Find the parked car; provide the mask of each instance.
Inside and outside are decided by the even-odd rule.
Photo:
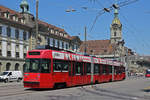
[[[145,75],[142,73],[136,73],[137,78],[138,77],[141,77]]]
[[[11,81],[15,81],[20,82],[22,79],[23,78],[22,73],[21,71],[6,71],[2,72],[2,74],[0,76],[0,81],[2,81],[6,83]]]

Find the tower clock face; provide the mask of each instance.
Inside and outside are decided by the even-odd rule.
[[[118,29],[115,27],[112,29],[115,31]]]
[[[111,25],[114,27],[112,28],[117,28],[119,26],[116,24]]]

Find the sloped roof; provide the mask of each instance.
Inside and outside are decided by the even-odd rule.
[[[4,6],[0,5],[0,12],[9,12],[11,16],[12,15],[17,15],[18,17],[22,17],[24,16],[20,13],[11,9]],[[43,21],[39,20],[38,19],[38,23],[50,28],[53,28],[59,31],[66,33],[68,32],[65,32],[65,30],[55,26],[47,23]]]
[[[110,40],[88,40],[90,41],[86,41],[87,54],[92,54],[91,51],[92,50],[93,50],[93,54],[96,55],[101,55],[112,54],[114,51],[113,47],[114,49],[114,45],[110,43]],[[83,41],[80,47],[80,52],[84,52],[85,45],[85,41],[84,43]]]
[[[63,29],[50,24],[49,24],[46,22],[39,20],[38,19],[38,23],[50,28],[52,28],[65,33],[68,33],[64,31],[66,30]]]
[[[8,12],[12,15],[17,15],[19,17],[23,17],[19,12],[15,11],[1,5],[0,6],[0,12]]]
[[[72,40],[74,37],[73,35],[73,37],[68,35],[68,33],[63,29],[50,24],[49,24],[46,22],[39,20],[38,19],[38,24],[41,24],[45,26],[45,27],[52,28],[55,30],[57,30],[64,33],[65,34],[66,34],[68,39]],[[24,18],[23,17],[22,13],[18,12],[4,6],[0,5],[0,13],[7,12],[11,15],[17,15],[19,19],[20,18]],[[14,20],[11,19],[7,19],[6,17],[5,19],[12,21]],[[0,16],[2,18],[4,18],[3,16]],[[19,23],[21,24],[22,23],[18,22]],[[26,25],[26,24],[25,23],[25,25]]]

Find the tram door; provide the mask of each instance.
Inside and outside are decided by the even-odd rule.
[[[72,84],[75,85],[79,85],[83,84],[83,63],[81,62],[72,62]]]
[[[69,85],[72,86],[73,86],[73,81],[72,83],[73,77],[73,63],[71,62],[69,66],[69,80],[68,78],[69,82]]]

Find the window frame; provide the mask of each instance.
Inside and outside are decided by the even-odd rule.
[[[53,59],[53,72],[69,72],[69,67],[71,66],[71,62],[69,61],[57,59]],[[60,65],[60,69],[58,70],[54,69],[57,68],[54,66],[58,66],[54,64],[59,64]],[[68,65],[66,70],[65,68],[64,70],[65,67],[63,66],[65,66]]]
[[[23,40],[26,41],[27,39],[27,32],[25,30],[23,33]]]
[[[75,62],[75,75],[83,75],[84,73],[83,66],[83,62]],[[80,67],[80,71],[79,69]]]
[[[3,26],[0,26],[0,35],[2,35],[2,32]]]
[[[100,72],[100,64],[94,64],[94,74],[99,74]],[[97,65],[98,70],[95,70],[95,69]],[[97,72],[96,73],[96,71],[97,71]]]
[[[15,29],[15,38],[18,39],[19,39],[19,30],[17,29]]]
[[[85,69],[86,69],[86,72],[85,71],[86,75],[91,75],[91,63],[85,63]],[[88,64],[89,64],[89,65]],[[88,66],[87,65],[88,65]]]
[[[7,37],[11,37],[11,28],[8,26],[6,30],[7,30]]]

